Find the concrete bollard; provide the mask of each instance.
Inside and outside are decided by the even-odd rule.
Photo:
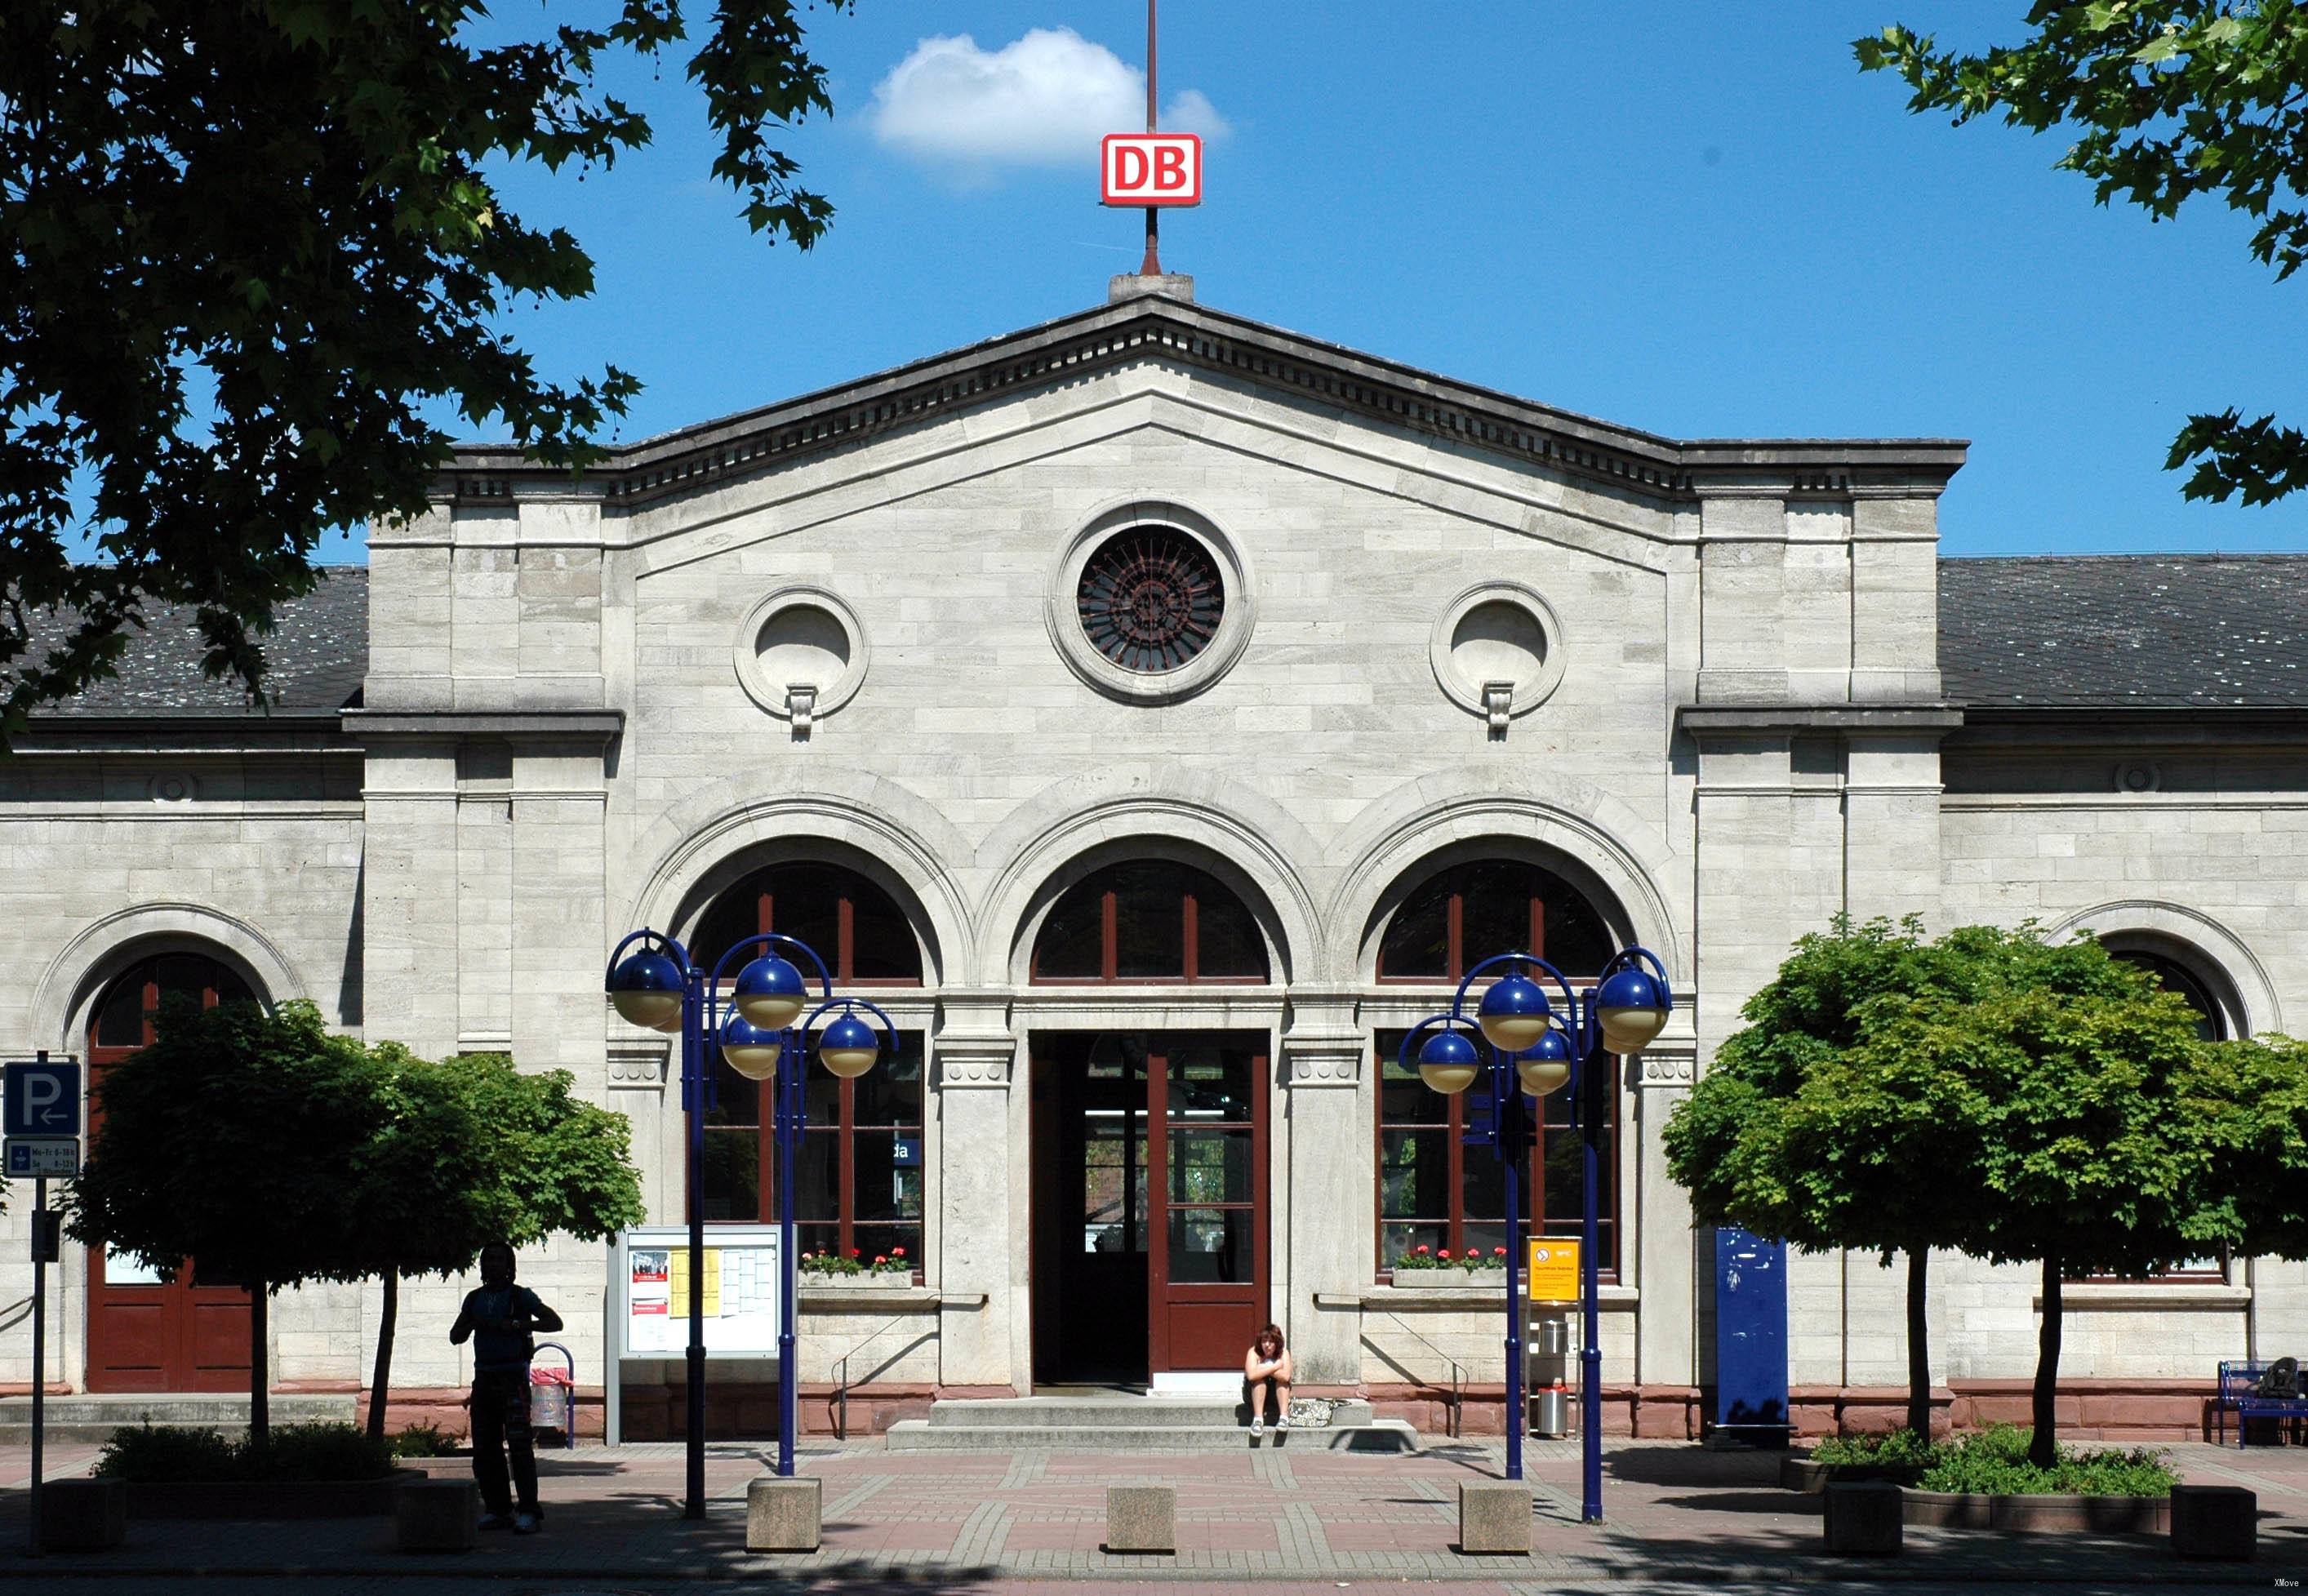
[[[394,1493],[397,1543],[401,1550],[414,1552],[466,1551],[476,1547],[479,1502],[477,1484],[470,1480],[431,1480],[401,1484]]]
[[[1107,1530],[1104,1546],[1108,1552],[1176,1553],[1176,1488],[1167,1486],[1141,1485],[1109,1485],[1107,1493]]]
[[[749,1551],[813,1552],[821,1547],[822,1480],[811,1476],[763,1476],[750,1482],[747,1491],[746,1548]]]
[[[2169,1507],[2170,1537],[2175,1556],[2189,1559],[2252,1561],[2256,1556],[2257,1506],[2255,1492],[2240,1487],[2178,1485],[2172,1488]]]
[[[125,1539],[127,1513],[126,1482],[112,1479],[89,1478],[47,1480],[42,1488],[41,1542],[44,1550],[101,1550],[119,1547]]]
[[[1903,1498],[1899,1486],[1882,1481],[1830,1483],[1824,1494],[1824,1533],[1827,1551],[1839,1554],[1896,1556],[1901,1552],[1903,1538]]]
[[[1459,1510],[1459,1549],[1462,1554],[1528,1555],[1530,1549],[1533,1497],[1526,1483],[1508,1481],[1460,1482]]]

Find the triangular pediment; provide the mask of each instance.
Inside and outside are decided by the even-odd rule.
[[[614,448],[583,479],[611,506],[630,508],[1054,386],[1149,361],[1255,386],[1301,403],[1396,430],[1422,433],[1546,471],[1615,483],[1625,490],[1666,499],[1688,499],[1717,485],[1834,495],[1877,485],[1937,487],[1963,462],[1966,444],[1949,439],[1720,439],[1677,441],[1481,388],[1162,294],[1146,293],[797,398]],[[511,445],[460,445],[441,480],[444,496],[468,502],[504,496],[522,477],[566,480],[566,471],[536,462]]]

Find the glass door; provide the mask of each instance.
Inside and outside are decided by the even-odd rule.
[[[1266,1315],[1267,1257],[1265,1109],[1267,1095],[1265,1039],[1258,1033],[1171,1033],[1152,1040],[1148,1057],[1148,1119],[1159,1131],[1150,1137],[1149,1351],[1152,1371],[1222,1370],[1236,1367]]]

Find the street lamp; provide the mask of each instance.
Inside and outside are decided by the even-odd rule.
[[[1601,1520],[1598,1197],[1606,1055],[1638,1053],[1663,1030],[1673,1001],[1664,965],[1654,953],[1632,945],[1612,955],[1584,1002],[1555,967],[1529,953],[1503,953],[1477,963],[1460,980],[1449,1011],[1421,1022],[1404,1037],[1400,1057],[1408,1068],[1416,1041],[1417,1073],[1432,1091],[1454,1096],[1487,1076],[1467,1142],[1490,1147],[1503,1165],[1507,1231],[1507,1478],[1523,1479],[1523,1314],[1519,1288],[1521,1245],[1520,1172],[1529,1157],[1534,1125],[1527,1097],[1537,1100],[1571,1083],[1574,1122],[1582,1143],[1581,1354],[1582,1521]],[[1503,964],[1514,967],[1486,988],[1470,1022],[1484,1046],[1468,1034],[1467,992],[1482,972]],[[1559,1010],[1530,972],[1550,977],[1560,996]]]
[[[710,975],[697,968],[686,949],[672,937],[648,928],[627,935],[612,953],[604,985],[617,1012],[629,1022],[679,1035],[687,1153],[685,1186],[689,1231],[685,1517],[705,1516],[704,1415],[702,1126],[714,1093],[709,1048],[717,1045],[729,1067],[749,1080],[771,1082],[779,1182],[779,1424],[777,1475],[792,1476],[798,1412],[796,1349],[797,1275],[794,1174],[805,1118],[805,1077],[811,1031],[831,1014],[818,1039],[819,1059],[834,1075],[851,1079],[869,1071],[886,1046],[895,1057],[895,1029],[885,1012],[861,999],[832,996],[828,969],[814,949],[796,938],[768,932],[744,939],[727,950]],[[778,947],[793,950],[816,969],[820,1002],[805,1018],[811,996],[808,979]],[[741,953],[752,954],[737,972],[726,1002],[719,993],[728,965]],[[856,1013],[862,1007],[882,1021],[880,1035]]]

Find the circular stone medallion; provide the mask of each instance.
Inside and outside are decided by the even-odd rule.
[[[1153,674],[1178,669],[1201,653],[1217,635],[1225,610],[1224,585],[1215,563],[1200,542],[1175,530],[1156,526],[1135,526],[1111,538],[1092,554],[1083,566],[1077,588],[1077,608],[1085,635],[1104,658],[1129,671]]]

